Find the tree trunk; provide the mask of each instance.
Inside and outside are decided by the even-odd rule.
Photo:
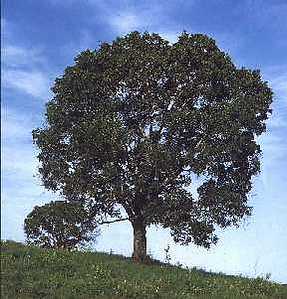
[[[133,256],[132,256],[134,261],[139,262],[145,262],[146,260],[147,255],[146,238],[146,229],[145,225],[141,222],[136,221],[138,222],[132,222],[133,227],[134,237],[134,243]]]

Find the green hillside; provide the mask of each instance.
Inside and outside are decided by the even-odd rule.
[[[278,284],[272,283],[262,279],[249,279],[241,277],[209,273],[195,269],[189,270],[160,264],[146,265],[136,265],[129,259],[118,256],[101,253],[83,252],[71,252],[56,250],[45,250],[33,247],[29,247],[19,243],[8,241],[10,242],[1,242],[1,298],[116,298],[161,298],[165,299],[172,298],[280,298],[287,298],[287,288]]]

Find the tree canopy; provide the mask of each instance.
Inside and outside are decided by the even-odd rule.
[[[134,229],[134,255],[139,259],[145,256],[146,250],[145,230],[150,224],[157,224],[170,229],[174,240],[182,244],[194,243],[206,247],[217,241],[214,229],[218,226],[223,228],[233,225],[237,226],[244,217],[250,215],[251,209],[248,204],[248,195],[252,187],[252,177],[260,171],[260,148],[255,138],[266,130],[265,122],[271,112],[272,92],[261,76],[259,71],[236,67],[229,56],[218,48],[214,40],[205,35],[182,33],[175,44],[171,44],[157,34],[133,32],[110,43],[103,43],[95,50],[86,50],[76,57],[74,65],[67,67],[63,75],[56,79],[53,89],[54,97],[47,103],[45,127],[33,130],[33,138],[39,149],[40,173],[44,184],[49,190],[60,191],[64,198],[94,203],[101,212],[102,217],[118,219],[124,210]],[[192,177],[198,177],[202,183],[197,190],[198,195],[191,193]]]

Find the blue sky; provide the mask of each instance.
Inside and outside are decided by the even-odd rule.
[[[260,69],[264,79],[268,81],[275,94],[273,106],[274,112],[268,123],[267,133],[259,139],[263,150],[261,174],[254,179],[254,188],[250,195],[250,201],[254,208],[253,216],[239,229],[230,229],[219,232],[220,240],[217,246],[208,251],[192,245],[185,247],[173,244],[168,231],[153,227],[148,230],[148,250],[154,257],[164,259],[164,247],[170,244],[172,261],[216,271],[247,275],[252,277],[271,273],[271,279],[287,283],[287,189],[287,160],[287,0],[237,0],[145,1],[49,0],[44,1],[32,0],[11,0],[2,2],[1,28],[2,30],[1,75],[1,154],[2,158],[1,173],[1,238],[24,241],[23,220],[33,207],[55,199],[55,195],[44,190],[37,175],[36,151],[32,144],[31,130],[42,125],[44,105],[51,96],[50,88],[55,78],[63,73],[64,68],[73,63],[73,58],[82,50],[96,48],[100,42],[113,40],[117,36],[133,30],[156,32],[172,42],[176,40],[178,34],[185,30],[191,33],[205,33],[215,38],[220,48],[230,54],[237,66]],[[113,251],[130,256],[132,249],[132,230],[129,224],[122,223],[104,227],[96,245],[97,250]]]

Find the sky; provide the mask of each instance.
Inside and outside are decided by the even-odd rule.
[[[274,281],[287,283],[287,192],[286,188],[287,176],[287,20],[287,0],[280,0],[199,0],[149,1],[99,0],[28,0],[24,1],[11,0],[2,2],[1,25],[1,213],[1,239],[24,241],[23,222],[26,216],[34,207],[56,199],[56,195],[44,189],[37,174],[36,149],[32,143],[31,131],[43,124],[45,104],[52,96],[50,89],[56,77],[62,75],[65,67],[73,64],[73,58],[84,49],[96,49],[101,42],[108,42],[133,30],[155,32],[172,42],[176,41],[179,34],[184,30],[190,33],[202,33],[213,37],[221,49],[230,54],[236,66],[254,69],[260,69],[264,80],[268,81],[274,93],[273,113],[267,124],[267,132],[259,138],[263,153],[261,159],[261,174],[254,178],[254,187],[250,195],[250,203],[253,207],[253,214],[239,229],[231,228],[218,232],[220,239],[219,244],[208,250],[191,245],[183,247],[173,243],[168,230],[152,227],[148,229],[148,252],[155,258],[163,260],[165,256],[164,249],[169,243],[172,262],[213,271],[231,274],[240,274],[251,277],[264,276],[269,273]],[[99,251],[112,251],[119,254],[132,255],[132,228],[127,222],[103,226],[101,235],[93,248]]]

